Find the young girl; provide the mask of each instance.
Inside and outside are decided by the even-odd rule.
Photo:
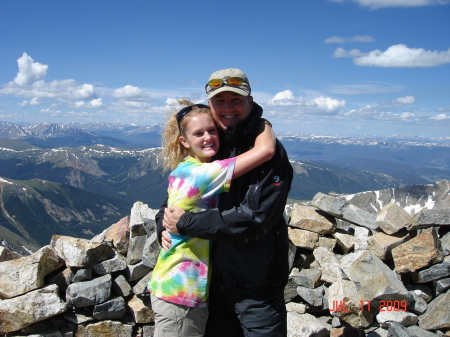
[[[164,168],[174,170],[169,174],[168,206],[178,206],[187,211],[198,212],[217,207],[219,193],[229,191],[232,178],[238,177],[272,158],[275,150],[275,138],[271,128],[265,125],[269,122],[262,121],[253,149],[236,157],[218,161],[212,161],[212,157],[219,151],[219,137],[215,122],[208,106],[200,104],[193,105],[189,101],[183,100],[179,103],[186,105],[191,104],[169,118],[163,136],[163,150]],[[210,242],[207,240],[174,234],[170,234],[171,238],[171,247],[167,251],[162,248],[148,287],[151,293],[152,308],[155,314],[155,337],[180,336],[203,336],[208,314],[207,303],[210,272],[209,260]]]

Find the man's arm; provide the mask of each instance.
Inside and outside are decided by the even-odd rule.
[[[166,250],[170,248],[171,242],[170,236],[167,232],[165,227],[164,226],[163,221],[164,223],[164,212],[167,206],[167,198],[166,198],[158,212],[155,216],[156,228],[157,238],[160,245]]]
[[[255,169],[259,174],[258,181],[250,185],[244,200],[237,207],[221,212],[217,208],[198,213],[185,212],[179,219],[176,226],[180,234],[207,239],[243,242],[256,240],[275,226],[283,215],[285,205],[292,179],[292,168],[289,162],[285,150],[277,140],[277,148],[275,156],[268,162]],[[174,219],[166,218],[169,228]]]

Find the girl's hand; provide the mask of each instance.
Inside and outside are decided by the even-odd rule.
[[[161,244],[164,249],[167,250],[171,247],[171,240],[170,235],[166,232],[168,231],[163,231],[161,234]]]

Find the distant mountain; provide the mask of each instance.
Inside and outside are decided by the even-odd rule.
[[[334,164],[354,169],[384,173],[395,177],[409,184],[421,183],[425,180],[431,182],[443,179],[450,179],[450,137],[444,138],[429,139],[415,136],[396,136],[380,138],[370,137],[352,137],[316,135],[307,133],[295,133],[291,132],[278,135],[292,160],[305,160],[317,162]],[[119,123],[92,123],[88,124],[66,123],[40,123],[23,126],[6,122],[0,122],[0,139],[21,140],[37,146],[50,148],[59,147],[74,147],[100,145],[135,150],[159,147],[161,142],[162,125],[141,126],[133,124]]]
[[[23,143],[0,140],[0,176],[21,180],[38,178],[66,184],[92,192],[99,193],[113,197],[123,199],[131,203],[139,200],[156,209],[166,197],[167,183],[167,174],[162,171],[158,158],[160,148],[140,150],[128,150],[101,145],[73,148],[65,147],[49,149],[34,147],[26,147]],[[355,193],[361,191],[406,185],[410,181],[381,173],[347,168],[333,164],[303,161],[292,161],[295,173],[290,198],[297,200],[311,199],[317,192]],[[416,176],[416,184],[429,182]]]
[[[147,126],[139,126],[130,124],[114,123],[94,123],[82,125],[75,123],[40,123],[23,126],[11,123],[4,122],[0,122],[0,139],[9,139],[26,141],[31,144],[44,147],[62,147],[66,146],[70,147],[87,146],[98,144],[110,146],[134,149],[140,149],[154,147],[159,147],[161,140],[161,125]]]
[[[162,170],[158,162],[158,154],[161,149],[132,150],[122,149],[101,145],[89,146],[82,146],[78,148],[63,147],[51,149],[26,146],[24,142],[16,141],[0,140],[0,176],[18,180],[25,180],[37,178],[70,185],[87,191],[101,194],[133,203],[139,200],[146,203],[151,207],[158,208],[166,196],[167,184],[167,175]]]
[[[432,182],[444,179],[450,179],[450,137],[445,139],[426,139],[418,137],[414,140],[413,138],[387,139],[378,139],[367,137],[343,137],[321,136],[306,134],[289,133],[279,136],[289,155],[290,159],[297,160],[307,160],[317,162],[329,163],[355,169],[384,173],[398,178],[407,184],[419,184],[425,181]]]
[[[0,239],[19,252],[30,250],[34,251],[39,247],[46,245],[54,234],[66,235],[83,238],[90,238],[128,214],[132,206],[129,202],[90,192],[64,184],[60,184],[45,180],[35,179],[24,181],[0,178]]]
[[[421,185],[413,185],[375,191],[369,191],[345,195],[340,195],[349,202],[371,213],[375,214],[392,201],[393,201],[413,215],[418,213],[424,209],[447,209],[450,202],[450,180],[443,180],[431,184]]]
[[[404,186],[408,184],[408,179],[405,180],[400,178],[381,173],[364,170],[353,169],[331,164],[303,160],[299,161],[291,161],[294,171],[294,177],[289,198],[297,200],[308,200],[313,198],[315,194],[319,192],[326,193],[334,192],[340,194],[356,193],[364,191],[384,189],[389,187]],[[426,180],[416,177],[415,182],[426,184]]]

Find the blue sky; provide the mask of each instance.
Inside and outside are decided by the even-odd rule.
[[[231,67],[241,68],[250,79],[254,100],[263,106],[265,117],[271,121],[276,133],[299,132],[332,135],[417,135],[427,137],[450,137],[450,0],[229,0],[225,2],[192,0],[143,1],[91,0],[68,1],[54,0],[0,0],[0,121],[15,122],[120,122],[147,125],[163,122],[166,113],[175,109],[174,103],[177,98],[188,97],[197,102],[205,102],[204,85],[213,71]]]

